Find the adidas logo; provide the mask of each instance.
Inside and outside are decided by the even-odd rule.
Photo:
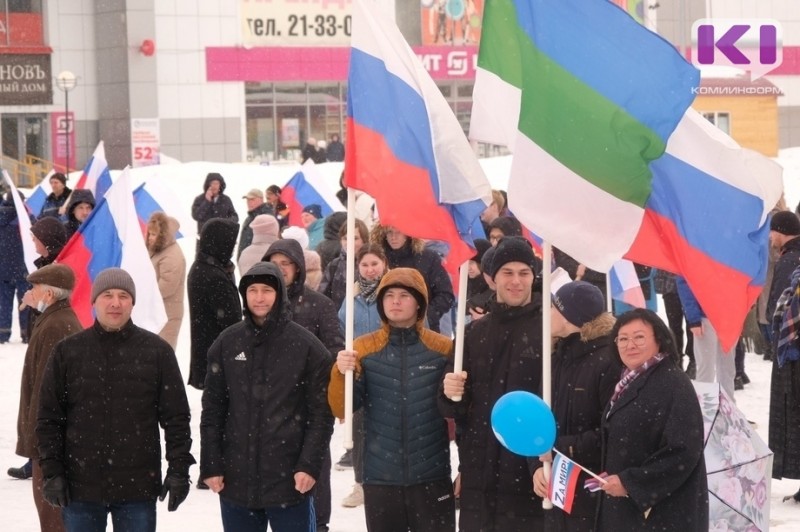
[[[243,351],[241,353],[237,355],[234,359],[234,360],[239,361],[246,361],[247,359]]]

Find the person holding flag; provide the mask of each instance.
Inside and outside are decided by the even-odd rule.
[[[601,464],[600,427],[603,412],[614,391],[622,366],[616,354],[610,333],[614,324],[614,317],[606,311],[606,302],[601,291],[593,284],[583,281],[574,281],[562,286],[552,298],[551,336],[557,341],[552,362],[552,408],[558,428],[555,448],[570,459],[597,472]],[[555,508],[545,513],[545,530],[552,532],[588,532],[594,529],[594,520],[599,495],[579,488],[573,495],[571,507]],[[554,479],[547,480],[543,468],[538,468],[533,474],[534,490],[537,495],[547,498],[549,485]],[[582,471],[576,484],[581,487],[589,475]],[[555,506],[559,506],[558,498],[552,497]],[[549,452],[543,459],[550,460]]]
[[[380,329],[357,338],[351,351],[339,351],[336,364],[331,371],[327,397],[335,417],[344,418],[345,402],[345,372],[355,371],[354,409],[363,408],[365,433],[363,483],[365,513],[368,530],[409,530],[413,532],[453,532],[455,525],[455,505],[451,480],[448,431],[446,422],[436,410],[438,386],[452,351],[452,340],[424,327],[429,294],[422,275],[414,268],[396,268],[385,274],[377,288],[377,309],[381,323]]]
[[[489,271],[496,285],[496,299],[487,315],[473,323],[465,333],[462,371],[455,374],[453,363],[448,364],[440,390],[439,409],[443,417],[455,419],[458,435],[460,480],[456,487],[456,496],[460,498],[459,530],[463,532],[493,531],[514,532],[541,530],[543,525],[542,500],[533,490],[532,476],[539,460],[530,460],[506,450],[493,435],[490,421],[492,406],[507,392],[518,389],[540,395],[542,382],[542,298],[540,290],[534,291],[536,259],[530,244],[523,237],[506,237],[496,246]],[[460,401],[452,400],[459,395]]]
[[[47,195],[37,219],[41,219],[47,217],[53,217],[59,219],[63,217],[62,209],[65,205],[73,190],[66,185],[67,178],[63,173],[57,172],[50,176],[49,181],[51,192]]]

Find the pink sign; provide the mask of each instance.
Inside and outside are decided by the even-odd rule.
[[[206,53],[207,81],[347,81],[350,47],[261,47],[248,49],[241,47],[208,47]],[[434,79],[474,79],[477,62],[477,48],[473,46],[421,46],[413,49]]]
[[[69,166],[74,170],[77,162],[75,158],[76,148],[74,122],[74,113],[70,111],[69,118],[62,112],[52,112],[50,116],[52,147],[52,159],[55,166],[62,170],[66,168],[67,164],[67,146],[69,150]]]

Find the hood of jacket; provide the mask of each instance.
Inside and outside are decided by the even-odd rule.
[[[77,189],[72,192],[67,208],[68,217],[73,220],[74,216],[74,210],[79,203],[87,203],[91,205],[94,210],[96,202],[92,191],[88,189]]]
[[[382,323],[388,325],[388,321],[385,315],[382,301],[384,293],[390,288],[395,287],[410,289],[412,294],[416,291],[415,297],[420,307],[418,311],[416,327],[418,329],[423,327],[428,305],[428,291],[424,279],[417,269],[411,268],[401,268],[390,269],[382,278],[377,289],[377,310]]]
[[[325,240],[332,240],[338,242],[340,241],[339,233],[340,229],[346,222],[347,216],[347,212],[334,212],[325,218],[323,235]]]
[[[199,241],[197,245],[198,252],[213,257],[223,264],[229,262],[232,257],[238,234],[239,227],[238,223],[228,219],[218,218],[212,218],[205,223],[202,228]]]
[[[616,320],[614,316],[607,312],[603,312],[597,317],[583,325],[580,329],[580,333],[581,341],[588,342],[607,335],[612,331]]]
[[[224,192],[226,187],[226,183],[224,179],[221,174],[214,172],[208,174],[204,182],[203,191],[206,192],[210,186],[211,182],[215,180],[220,181],[220,195]]]
[[[397,250],[393,250],[389,245],[386,239],[386,235],[389,227],[380,224],[374,226],[370,233],[370,240],[371,242],[382,246],[387,253],[387,258],[390,253],[402,255],[411,254],[420,254],[425,248],[425,243],[423,240],[407,236],[407,239],[403,247]]]
[[[289,300],[293,299],[302,292],[306,277],[306,270],[304,253],[300,243],[293,239],[279,239],[271,244],[262,259],[264,261],[269,262],[272,255],[280,253],[286,256],[294,263],[297,268],[297,273],[294,280],[287,288]]]
[[[169,216],[161,211],[153,213],[148,221],[148,231],[153,230],[157,233],[156,239],[152,246],[148,244],[148,249],[152,256],[162,251],[168,246],[176,241],[175,236],[179,229],[180,225],[177,219]]]
[[[269,262],[258,262],[249,269],[241,278],[239,284],[239,289],[243,302],[243,313],[246,319],[253,321],[251,312],[247,304],[246,288],[255,283],[262,283],[275,287],[277,293],[275,303],[267,316],[267,320],[263,327],[265,329],[269,328],[280,327],[291,320],[291,307],[289,303],[288,295],[280,268],[276,265]]]

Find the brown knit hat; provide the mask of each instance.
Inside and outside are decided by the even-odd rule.
[[[105,291],[111,289],[120,289],[126,291],[131,295],[134,305],[136,298],[136,291],[134,282],[128,272],[120,268],[109,268],[104,270],[96,277],[92,286],[91,299],[93,305],[98,296]]]
[[[67,241],[65,229],[63,225],[57,218],[48,216],[41,219],[34,223],[31,229],[31,233],[50,251],[63,247]]]
[[[75,277],[72,269],[68,266],[61,264],[57,264],[53,263],[45,266],[35,271],[27,276],[27,281],[32,284],[41,284],[66,290],[73,290],[75,283]]]

